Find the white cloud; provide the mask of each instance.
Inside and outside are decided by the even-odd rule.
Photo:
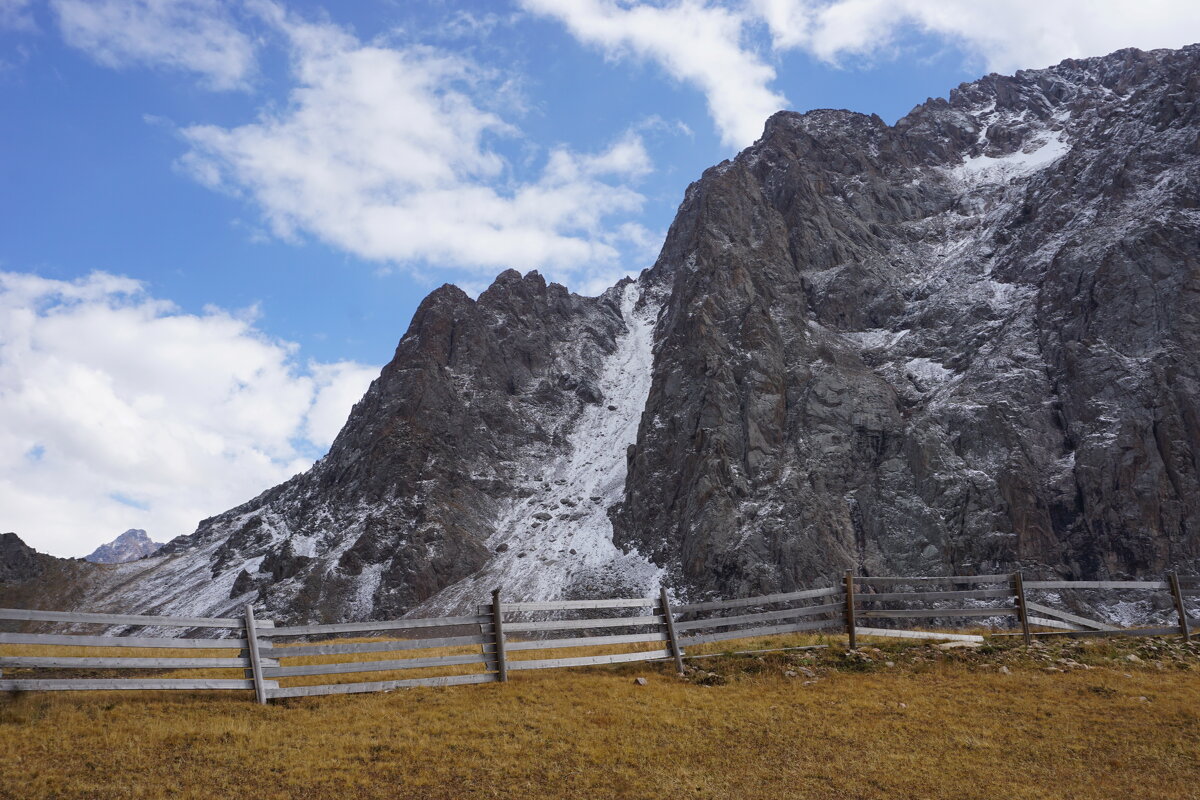
[[[52,0],[63,36],[68,44],[83,51],[103,65],[118,68],[134,65],[156,66],[187,71],[200,75],[209,87],[220,90],[244,88],[255,67],[254,43],[237,26],[226,6],[217,0]]]
[[[314,396],[312,404],[304,419],[303,436],[323,450],[332,442],[345,423],[350,410],[361,398],[370,384],[379,374],[379,368],[365,366],[354,362],[338,362],[327,364],[310,364],[309,368],[314,382]]]
[[[0,30],[6,30],[31,31],[36,29],[36,25],[30,12],[31,0],[0,0]]]
[[[420,262],[492,272],[508,267],[541,269],[564,278],[617,264],[628,241],[610,219],[638,213],[645,198],[625,184],[651,170],[650,160],[639,136],[630,131],[601,154],[579,154],[562,147],[552,149],[538,178],[523,182],[512,178],[510,164],[496,151],[495,142],[520,135],[515,128],[475,99],[490,90],[487,75],[475,64],[431,47],[364,44],[337,26],[300,21],[274,5],[258,6],[267,20],[285,36],[292,54],[295,85],[283,110],[264,110],[256,122],[231,128],[197,124],[182,131],[192,148],[180,162],[189,173],[207,185],[243,195],[257,204],[275,234],[288,239],[305,233],[365,258],[388,263]]]
[[[697,86],[705,95],[712,118],[725,146],[741,148],[758,139],[767,116],[787,106],[786,98],[768,86],[777,77],[773,68],[742,40],[744,17],[737,9],[691,0],[682,0],[664,5],[632,4],[619,5],[611,0],[520,0],[527,10],[559,19],[578,40],[602,48],[608,58],[618,59],[628,56],[653,60],[675,79]]]
[[[993,71],[1004,72],[1049,66],[1066,58],[1103,55],[1124,47],[1177,47],[1200,40],[1200,5],[1192,0],[1148,0],[1134,4],[1123,0],[1011,0],[1001,3],[984,3],[977,0],[746,0],[722,3],[715,0],[665,0],[647,3],[630,0],[519,0],[526,10],[559,20],[579,42],[601,48],[610,59],[634,57],[653,61],[675,79],[693,85],[704,93],[717,130],[726,146],[743,147],[756,139],[767,116],[787,105],[784,97],[772,87],[777,74],[753,44],[756,32],[769,32],[768,52],[775,57],[789,50],[800,50],[834,65],[857,58],[875,61],[897,57],[902,34],[913,31],[945,39]]]
[[[100,272],[70,283],[19,273],[0,273],[0,530],[13,530],[39,549],[62,555],[81,555],[129,527],[142,527],[160,539],[192,531],[199,520],[238,504],[310,465],[306,453],[327,448],[349,411],[378,370],[352,362],[300,365],[294,345],[269,339],[254,328],[251,319],[212,308],[199,315],[182,313],[170,303],[149,296],[140,283]]]
[[[943,37],[982,61],[988,70],[1004,72],[1049,66],[1067,58],[1098,56],[1126,47],[1150,48],[1179,47],[1200,40],[1200,5],[1190,0],[1146,0],[1134,4],[1123,0],[1012,0],[1002,3],[984,3],[973,0],[837,0],[828,3],[809,0],[751,0],[752,9],[769,27],[776,49],[801,48],[828,62],[836,62],[848,56],[890,55],[899,35],[908,28]]]

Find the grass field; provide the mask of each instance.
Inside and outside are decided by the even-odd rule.
[[[1200,649],[1157,640],[1072,641],[1047,644],[1028,653],[1016,645],[945,651],[924,643],[871,641],[849,655],[835,637],[829,650],[702,659],[687,679],[676,678],[665,664],[512,673],[510,683],[298,699],[257,706],[243,693],[27,693],[0,697],[0,798],[337,798],[990,798],[1200,798]],[[822,641],[794,638],[738,644],[743,647]]]

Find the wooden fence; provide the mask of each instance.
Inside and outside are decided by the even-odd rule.
[[[248,605],[240,618],[197,618],[0,609],[0,620],[35,628],[21,632],[0,632],[0,649],[35,652],[28,655],[0,652],[0,670],[38,671],[39,677],[0,676],[0,690],[251,690],[260,704],[275,698],[382,691],[419,686],[443,686],[507,681],[509,672],[645,661],[669,661],[682,674],[688,646],[801,632],[846,633],[852,649],[861,635],[983,640],[981,636],[859,624],[879,619],[886,626],[919,619],[941,629],[964,623],[1016,628],[995,636],[1022,636],[1028,645],[1035,636],[1181,635],[1187,640],[1197,621],[1186,616],[1185,598],[1200,596],[1200,578],[1168,575],[1164,581],[1026,581],[1021,574],[917,577],[857,576],[848,571],[838,586],[770,595],[673,605],[665,589],[655,598],[639,598],[505,603],[497,590],[491,601],[465,616],[276,627],[273,621],[257,619]],[[1124,628],[1057,607],[1095,591],[1126,593],[1169,592],[1178,624],[1164,627]],[[155,649],[155,657],[81,653],[81,648]],[[149,671],[150,678],[108,677],[128,670]],[[67,677],[40,677],[41,672],[69,670]],[[90,625],[118,629],[106,634],[94,634]],[[157,634],[162,629],[180,629],[180,637]],[[45,632],[52,625],[69,625],[69,631]],[[586,655],[572,655],[573,648],[589,648]],[[347,636],[370,636],[366,641],[347,640]],[[191,670],[202,677],[176,677]]]

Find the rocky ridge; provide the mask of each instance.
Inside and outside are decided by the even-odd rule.
[[[100,546],[85,558],[87,562],[106,564],[124,563],[153,555],[164,545],[151,540],[145,530],[137,529],[129,529],[110,542]]]
[[[668,566],[668,582],[691,594],[750,594],[802,587],[851,566],[873,575],[1027,570],[1071,577],[1158,574],[1169,566],[1194,570],[1200,549],[1197,497],[1198,241],[1200,46],[1177,51],[1126,51],[1008,77],[992,75],[926,103],[891,127],[877,118],[841,111],[776,114],[759,142],[690,187],[654,271],[672,289],[659,324],[655,377],[631,461],[626,498],[614,515],[615,539]]]
[[[390,362],[355,408],[327,456],[308,471],[174,540],[153,558],[114,568],[90,602],[130,611],[221,614],[249,601],[278,619],[326,621],[431,613],[468,606],[499,584],[511,599],[651,592],[662,582],[680,597],[767,593],[826,583],[848,566],[870,574],[1025,571],[1071,578],[1121,577],[1200,568],[1200,392],[1200,46],[1174,51],[1126,51],[962,85],[889,126],[877,117],[832,110],[775,114],[757,143],[690,185],[655,266],[595,298],[579,297],[537,275],[506,272],[476,300],[447,285],[424,300]]]

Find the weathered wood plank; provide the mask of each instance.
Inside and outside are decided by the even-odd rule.
[[[820,645],[808,645],[788,647],[763,649],[745,650],[731,651],[735,654],[754,654],[797,651],[801,650],[824,649],[828,649],[829,645],[822,644]],[[712,653],[685,655],[685,659],[698,659],[720,657],[727,655],[729,653],[720,652],[716,653]]]
[[[587,646],[601,646],[634,643],[668,641],[668,635],[664,632],[603,636],[597,636],[519,641],[507,641],[505,647],[509,652],[528,650],[568,648]]]
[[[194,628],[200,627],[241,629],[242,620],[229,618],[204,618],[138,615],[126,615],[17,609],[4,608],[0,610],[0,619],[5,620],[58,622],[70,623]]]
[[[1178,576],[1172,571],[1168,576],[1172,596],[1180,626],[1180,633],[1186,643],[1190,642],[1191,636],[1189,622],[1187,617],[1183,594]]]
[[[659,609],[659,601],[654,598],[625,598],[621,599],[577,600],[559,601],[502,603],[502,612],[520,612],[583,609],[585,610],[613,608],[650,608]]]
[[[670,650],[674,657],[677,673],[681,678],[685,675],[683,661],[684,652],[680,644],[668,593],[666,586],[661,586],[660,591],[660,601],[663,619],[666,629]]]
[[[980,643],[985,642],[984,637],[976,635],[966,634],[940,633],[920,631],[884,629],[865,627],[857,627],[858,635],[881,637],[955,641],[964,641]]]
[[[385,621],[289,626],[272,629],[258,629],[259,638],[274,637],[284,637],[308,635],[327,635],[362,632],[377,632],[477,624],[489,621],[490,617],[481,615],[438,618]]]
[[[551,620],[527,622],[505,622],[503,626],[506,633],[553,630],[583,629],[654,625],[662,624],[659,616],[644,616],[642,617],[624,617],[577,620]]]
[[[678,631],[685,631],[708,628],[728,627],[736,625],[787,619],[839,612],[843,609],[843,604],[839,603],[796,608],[719,618],[712,618],[679,622],[674,625]]]
[[[1011,577],[1008,573],[998,575],[952,576],[924,576],[908,577],[886,576],[860,576],[855,578],[855,584],[888,586],[893,585],[912,585],[932,583],[947,583],[968,585],[973,584],[1000,583],[1007,583]]]
[[[1168,589],[1167,583],[1162,581],[1024,581],[1025,589],[1131,589]]]
[[[60,634],[42,634],[0,633],[0,644],[66,645],[71,646],[156,648],[173,649],[229,649],[240,650],[246,646],[246,642],[241,638],[203,639],[155,637],[138,637]]]
[[[1097,630],[1119,630],[1116,626],[1075,615],[1064,611],[1030,601],[1026,601],[1027,608],[1036,612],[1070,622],[1075,623],[1077,627],[1082,627]]]
[[[1030,625],[1076,631],[1081,630],[1086,630],[1076,625],[1053,619],[1034,616],[1030,616],[1028,619]]]
[[[297,656],[332,655],[383,652],[481,644],[489,640],[481,635],[468,635],[464,636],[409,640],[398,640],[379,642],[305,645],[290,647],[269,646],[260,648],[260,653],[278,658],[285,658]]]
[[[567,658],[534,660],[509,660],[508,665],[509,670],[530,670],[631,662],[649,660],[661,658],[670,658],[672,654],[669,649],[633,653],[613,654]]]
[[[269,691],[269,698],[278,698],[376,692],[387,691],[404,688],[452,686],[493,682],[496,678],[490,673],[477,673],[475,674],[394,680],[389,681],[330,684],[277,688]]]
[[[865,593],[860,591],[856,592],[856,598],[858,602],[879,601],[916,601],[931,600],[1004,598],[1014,596],[1014,589],[985,589],[983,590],[941,591]]]
[[[508,682],[508,662],[506,648],[506,640],[507,636],[504,630],[505,624],[503,617],[503,604],[501,598],[501,588],[496,588],[492,594],[492,610],[490,626],[492,630],[492,652],[494,663],[495,677],[498,682]]]
[[[27,668],[92,669],[192,669],[243,668],[251,666],[250,658],[121,658],[85,657],[18,657],[0,656],[0,667]]]
[[[255,620],[251,603],[244,606],[244,614],[243,621],[248,651],[251,663],[250,676],[254,683],[256,699],[259,704],[267,704],[267,691],[264,683],[263,666],[261,662],[260,644],[257,638]]]
[[[854,571],[847,569],[844,576],[844,585],[845,589],[843,606],[845,627],[848,639],[848,646],[850,650],[855,650],[857,645],[856,636],[857,627],[856,620],[856,604],[855,595],[856,591]]]
[[[1016,610],[1025,645],[1027,649],[1032,643],[1027,602],[1022,571],[1016,571],[1012,577],[1012,582],[1016,595]]]
[[[254,690],[253,680],[237,679],[25,679],[0,680],[0,691],[45,691],[68,690],[92,691],[103,690],[203,690],[209,689],[222,690]]]
[[[951,608],[949,609],[918,609],[858,611],[857,616],[863,618],[924,618],[1014,616],[1018,614],[1017,610],[1012,608],[996,608],[992,609],[974,608],[967,609],[961,608]]]
[[[841,629],[843,625],[842,621],[838,619],[816,620],[797,623],[727,631],[705,634],[697,634],[680,637],[680,645],[699,644],[736,639],[754,638],[815,630]]]
[[[346,662],[330,664],[266,667],[263,671],[265,677],[285,677],[315,675],[338,674],[379,671],[398,671],[407,669],[432,668],[446,666],[486,663],[490,660],[485,654],[471,654],[466,655],[390,660]]]
[[[842,587],[830,587],[821,589],[808,590],[727,600],[710,601],[674,606],[673,610],[678,614],[715,610],[724,610],[742,607],[765,605],[822,597],[841,596],[843,591]]]
[[[1030,635],[1034,636],[1068,636],[1072,637],[1107,636],[1157,636],[1178,635],[1179,631],[1178,625],[1164,628],[1149,628],[1121,629],[1110,631],[1084,630],[1070,630],[1035,632]],[[990,636],[999,637],[1018,636],[1022,633],[997,633]]]

